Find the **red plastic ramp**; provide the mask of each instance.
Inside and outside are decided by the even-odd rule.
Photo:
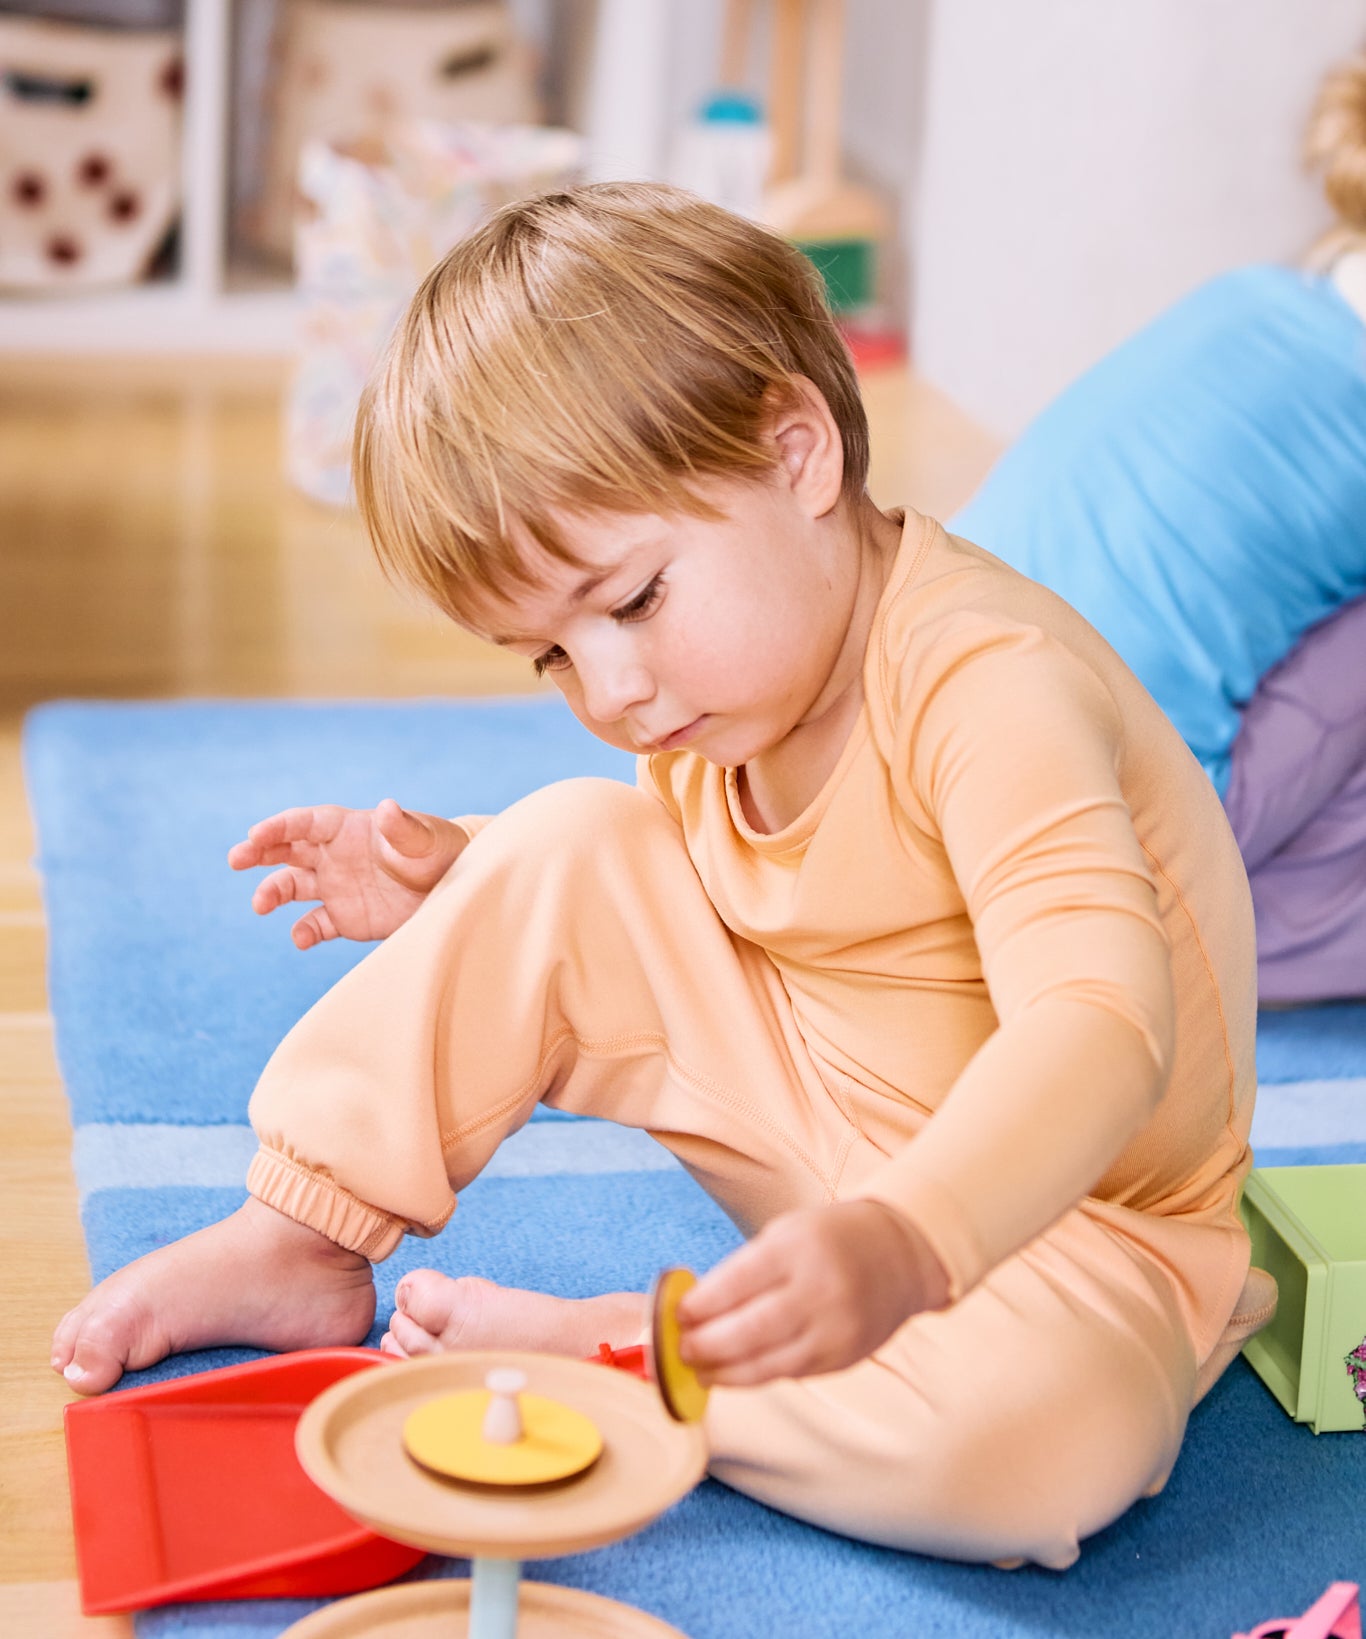
[[[354,1347],[301,1351],[66,1406],[65,1433],[82,1607],[90,1615],[132,1610],[164,1603],[213,1599],[328,1596],[372,1588],[402,1574],[424,1557],[422,1551],[381,1538],[349,1517],[305,1475],[294,1453],[294,1427],[307,1404],[339,1378],[386,1363],[384,1354]]]

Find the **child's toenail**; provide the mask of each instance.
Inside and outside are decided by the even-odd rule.
[[[64,1378],[73,1383],[82,1379],[86,1376],[85,1370],[73,1361],[67,1365],[63,1372]]]

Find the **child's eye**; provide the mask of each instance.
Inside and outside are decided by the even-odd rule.
[[[564,669],[570,664],[569,656],[561,647],[555,646],[533,660],[533,667],[537,678],[547,673]]]
[[[620,623],[644,620],[653,612],[661,597],[664,577],[660,574],[656,576],[634,597],[626,604],[612,611],[611,618]],[[533,660],[533,667],[537,676],[566,669],[572,664],[568,654],[557,644]]]
[[[661,596],[663,584],[663,574],[655,576],[640,593],[625,605],[613,611],[612,618],[619,622],[627,622],[644,619],[653,611]]]

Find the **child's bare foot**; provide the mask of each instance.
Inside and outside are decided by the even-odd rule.
[[[146,1256],[107,1278],[59,1323],[54,1334],[51,1363],[79,1394],[98,1394],[111,1387],[125,1371],[143,1368],[174,1352],[220,1344],[240,1344],[280,1350],[361,1342],[371,1326],[376,1303],[370,1262],[251,1197],[239,1210],[224,1220]]]
[[[541,1293],[504,1287],[478,1277],[452,1278],[426,1268],[405,1275],[396,1289],[396,1308],[381,1346],[387,1352],[404,1357],[458,1350],[497,1348],[522,1349],[583,1357],[595,1354],[601,1342],[623,1347],[637,1342],[646,1322],[646,1298],[640,1293],[617,1293],[573,1301]]]

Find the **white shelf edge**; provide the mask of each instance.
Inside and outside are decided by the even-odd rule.
[[[145,285],[125,290],[0,300],[0,353],[198,353],[291,354],[295,348],[300,298],[292,291],[248,292],[221,295],[208,300],[181,285]]]
[[[188,0],[184,19],[183,54],[186,66],[182,150],[182,250],[184,283],[205,302],[217,297],[222,288],[227,203],[229,86],[232,69],[232,30],[229,0]]]

